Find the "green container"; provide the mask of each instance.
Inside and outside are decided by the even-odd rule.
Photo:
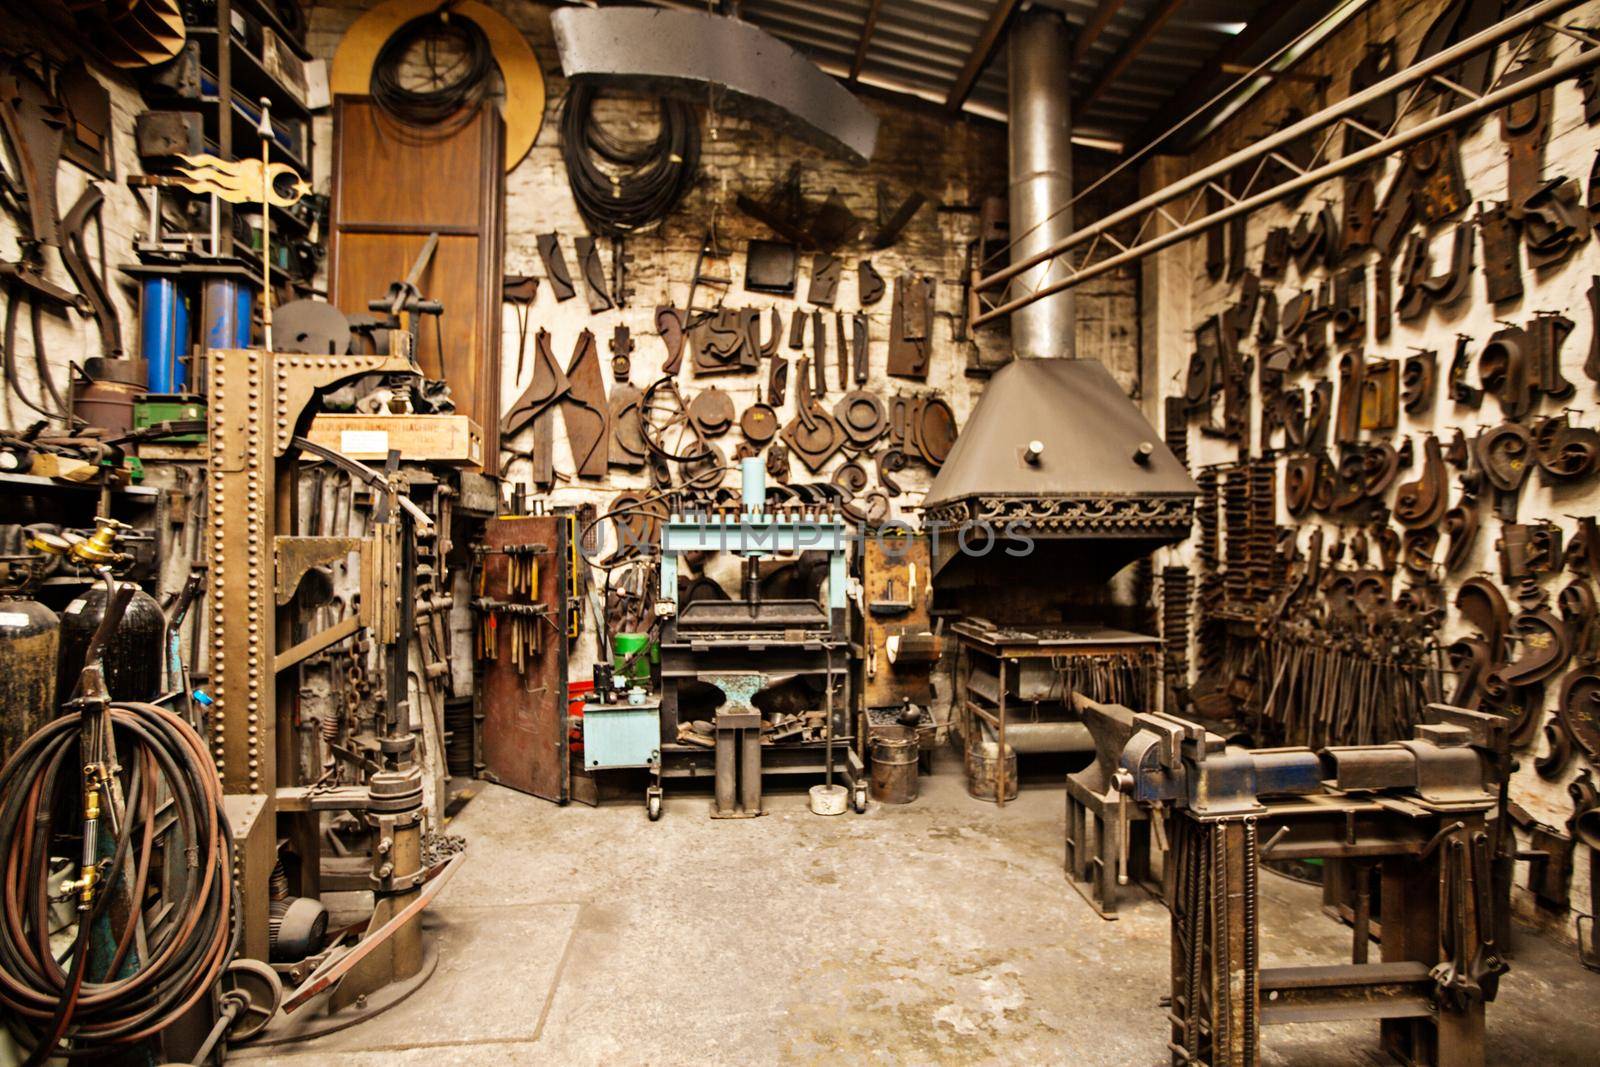
[[[619,633],[613,639],[614,658],[613,663],[615,676],[631,684],[648,685],[651,674],[651,668],[657,652],[648,634],[634,633]],[[628,658],[641,650],[646,650],[637,656],[631,665],[625,665]]]
[[[143,429],[164,422],[187,421],[205,421],[207,410],[205,403],[189,400],[157,399],[146,399],[135,402],[133,406],[133,429]],[[206,438],[205,431],[172,436],[162,439],[166,443],[203,443]]]

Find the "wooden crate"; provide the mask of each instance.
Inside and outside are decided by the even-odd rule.
[[[320,414],[313,420],[309,433],[310,441],[364,462],[385,460],[390,449],[397,449],[405,460],[439,462],[481,469],[484,461],[484,440],[480,427],[466,415],[400,415]]]

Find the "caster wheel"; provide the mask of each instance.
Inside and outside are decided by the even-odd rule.
[[[862,786],[858,786],[853,790],[852,797],[852,808],[857,813],[864,813],[867,808],[868,794],[866,788]]]
[[[283,997],[283,987],[277,973],[260,961],[242,958],[229,963],[221,980],[223,1004],[236,1003],[238,1008],[228,1032],[228,1039],[233,1042],[245,1042],[260,1034],[275,1017]]]
[[[651,794],[647,796],[647,814],[650,821],[658,821],[662,813],[662,798],[660,794]]]

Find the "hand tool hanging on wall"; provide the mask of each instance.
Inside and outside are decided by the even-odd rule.
[[[517,358],[512,382],[521,381],[525,362],[527,333],[532,304],[535,300],[538,288],[538,279],[534,276],[504,276],[502,283],[502,301],[511,304],[518,324]],[[280,307],[280,319],[286,309]]]
[[[595,313],[610,310],[613,306],[596,242],[593,237],[581,236],[574,240],[590,312]]]
[[[559,302],[572,298],[576,293],[561,247],[558,233],[537,235],[536,245],[555,299]]]

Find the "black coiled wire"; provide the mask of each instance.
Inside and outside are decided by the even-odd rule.
[[[562,112],[562,154],[577,207],[592,233],[618,238],[650,227],[668,215],[682,199],[699,175],[700,133],[697,111],[691,104],[663,97],[660,102],[660,128],[654,141],[633,143],[621,141],[594,121],[593,104],[598,94],[590,84],[574,83],[570,88]]]
[[[409,20],[385,41],[376,56],[370,80],[370,95],[382,110],[407,125],[419,127],[443,127],[453,116],[463,121],[470,117],[486,94],[496,67],[492,49],[483,30],[467,16],[450,17],[448,0],[433,11]],[[416,89],[403,85],[401,75],[410,53],[420,40],[430,52],[446,41],[454,42],[462,54],[446,72],[458,76],[431,89]]]
[[[239,932],[233,885],[233,843],[223,806],[220,781],[202,740],[179,716],[155,704],[111,703],[108,712],[126,787],[124,826],[90,912],[80,912],[68,968],[58,962],[50,944],[50,866],[52,855],[77,855],[82,822],[55,825],[57,812],[80,817],[83,787],[79,716],[63,715],[29,737],[0,771],[0,1014],[18,1041],[32,1052],[28,1064],[42,1063],[52,1055],[90,1056],[151,1037],[182,1016],[213,989],[237,950]],[[166,793],[177,821],[168,840],[185,846],[182,884],[162,887],[172,905],[136,960],[130,954],[142,915],[136,906],[120,930],[111,930],[116,945],[103,982],[86,981],[90,939],[124,884],[134,902],[142,904],[159,855],[154,830]],[[125,977],[117,977],[131,961],[136,969]],[[102,835],[111,815],[102,811]]]

